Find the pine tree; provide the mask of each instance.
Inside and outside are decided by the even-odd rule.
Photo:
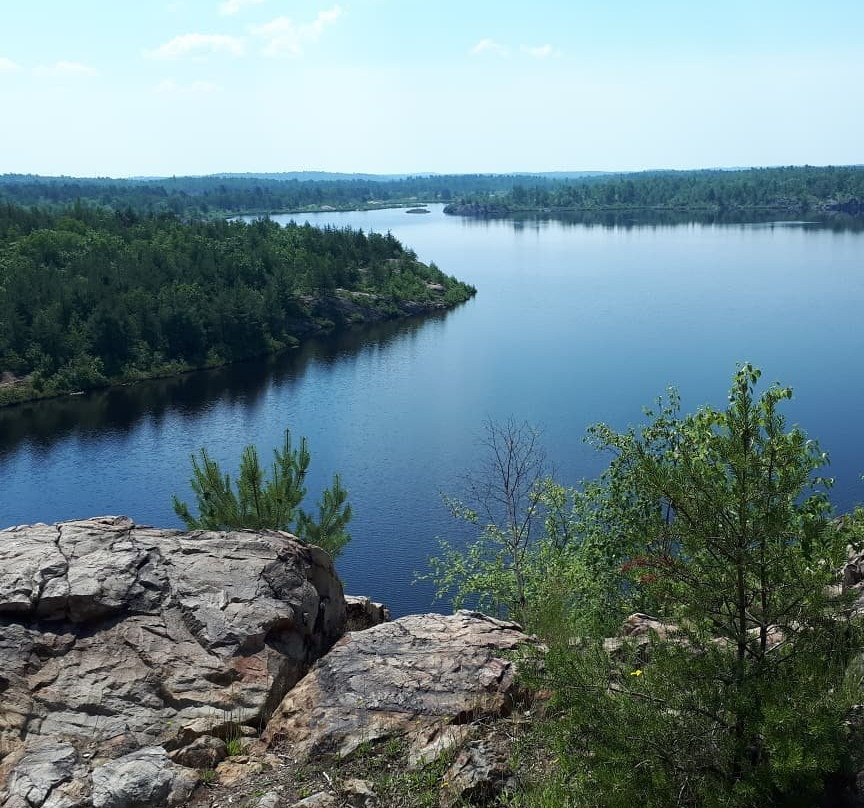
[[[254,446],[244,448],[237,483],[233,485],[229,474],[223,474],[217,462],[202,447],[199,457],[191,456],[193,476],[189,482],[196,496],[199,515],[193,517],[187,504],[174,495],[173,508],[189,530],[279,530],[291,532],[312,544],[320,546],[335,558],[351,538],[346,528],[351,516],[351,509],[339,476],[334,474],[332,486],[324,490],[315,519],[300,507],[307,493],[305,481],[311,457],[305,436],[297,449],[293,449],[290,430],[286,430],[282,450],[274,450],[274,459],[269,479],[265,474]]]
[[[613,496],[620,505],[617,538],[631,553],[621,570],[629,602],[648,610],[670,629],[643,645],[625,643],[612,654],[600,637],[552,649],[543,677],[551,677],[560,718],[554,727],[563,768],[572,778],[574,805],[713,806],[812,805],[826,775],[839,768],[850,751],[844,720],[860,686],[850,672],[849,661],[861,645],[860,630],[850,618],[849,602],[831,586],[845,555],[846,538],[831,518],[826,497],[814,473],[827,459],[799,428],[788,430],[776,406],[791,397],[790,389],[773,386],[758,397],[754,396],[759,370],[745,364],[736,373],[727,410],[704,409],[680,419],[667,407],[648,426],[621,434],[603,425],[593,431],[598,444],[616,453],[606,480],[614,482]]]

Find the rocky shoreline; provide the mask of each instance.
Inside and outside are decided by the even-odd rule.
[[[364,597],[346,597],[329,555],[289,534],[275,531],[187,532],[137,525],[127,517],[107,516],[48,525],[39,524],[0,529],[0,808],[350,808],[492,805],[503,791],[519,788],[551,763],[537,757],[517,762],[518,741],[545,710],[550,693],[525,691],[517,676],[520,659],[533,658],[541,666],[544,648],[517,625],[473,612],[411,615],[390,622],[387,608]],[[623,646],[649,649],[653,637],[674,636],[678,628],[635,613],[604,646],[614,656]],[[864,553],[850,549],[849,561],[838,573],[837,590],[856,592],[855,611],[864,610]],[[820,805],[864,806],[864,768],[853,781],[843,780]]]
[[[404,747],[406,768],[421,766],[475,738],[474,722],[509,714],[518,698],[515,665],[505,654],[534,641],[516,626],[473,613],[413,615],[389,623],[387,609],[365,598],[346,598],[328,555],[283,532],[184,532],[137,525],[125,517],[102,517],[50,525],[18,526],[0,532],[0,807],[15,808],[159,808],[208,798],[198,787],[217,783],[226,790],[269,773],[272,781],[286,766],[348,756],[389,738]],[[291,804],[275,793],[269,807]]]

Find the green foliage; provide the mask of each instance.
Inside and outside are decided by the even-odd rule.
[[[612,654],[597,633],[577,643],[555,642],[545,664],[543,682],[554,688],[557,717],[550,727],[562,769],[577,793],[586,795],[577,805],[718,806],[811,805],[827,773],[841,769],[850,751],[844,721],[860,684],[849,672],[849,661],[861,645],[860,628],[849,619],[848,600],[831,589],[849,534],[829,520],[824,481],[813,475],[827,459],[797,427],[788,431],[776,407],[791,396],[789,388],[771,387],[757,398],[753,393],[760,372],[746,364],[736,374],[726,411],[704,408],[684,418],[677,417],[677,396],[645,427],[620,433],[601,425],[591,432],[596,443],[615,454],[602,486],[610,526],[630,557],[620,567],[621,606],[639,604],[678,629],[666,638],[654,636],[648,646],[625,645]]]
[[[487,421],[481,443],[483,467],[465,479],[470,504],[453,499],[446,500],[453,516],[479,529],[479,535],[464,551],[445,541],[441,541],[441,555],[430,559],[431,577],[436,583],[439,597],[452,593],[454,608],[460,608],[468,598],[480,608],[500,615],[523,619],[528,615],[526,568],[528,557],[534,550],[534,531],[542,505],[542,482],[546,469],[539,432],[528,424],[511,421],[501,424]]]
[[[562,180],[525,177],[531,185],[519,184],[515,179],[508,190],[476,188],[464,195],[456,205],[472,205],[481,216],[486,210],[499,214],[515,210],[629,210],[636,209],[708,211],[717,212],[740,210],[837,210],[857,214],[864,212],[860,201],[864,196],[864,170],[859,166],[790,166],[742,170],[652,171],[626,174],[593,176]]]
[[[846,539],[847,543],[859,549],[864,548],[864,507],[856,507],[852,513],[842,516],[839,521],[839,527]]]
[[[480,530],[464,549],[445,543],[431,570],[440,592],[517,617],[546,640],[550,650],[527,680],[555,694],[540,733],[556,762],[547,775],[513,798],[513,806],[542,805],[619,807],[813,805],[828,775],[845,771],[864,755],[847,728],[850,708],[861,701],[863,636],[849,598],[835,586],[849,546],[864,543],[864,510],[834,521],[826,496],[831,481],[817,474],[828,458],[799,428],[788,428],[780,411],[792,390],[775,385],[756,395],[760,371],[744,364],[735,375],[727,409],[704,408],[682,417],[676,391],[646,412],[647,423],[621,433],[601,423],[589,430],[589,440],[612,460],[600,479],[570,490],[547,476],[528,427],[486,427],[491,460],[472,489],[472,508],[454,502],[454,513]],[[607,640],[634,611],[647,612],[669,628],[640,639]]]
[[[23,205],[63,206],[80,201],[115,208],[131,223],[141,214],[166,213],[188,217],[217,216],[233,213],[262,213],[289,210],[351,209],[424,201],[452,201],[476,205],[476,213],[505,213],[510,209],[537,209],[624,210],[637,208],[707,210],[764,209],[803,210],[834,207],[860,213],[864,190],[864,170],[859,166],[791,166],[742,170],[653,171],[622,174],[589,173],[579,176],[541,175],[467,175],[323,179],[270,176],[194,177],[148,180],[85,179],[10,175],[0,176],[0,199]]]
[[[94,179],[24,175],[0,175],[0,199],[22,205],[59,206],[72,204],[79,200],[120,210],[129,221],[142,214],[167,213],[189,217],[218,216],[243,213],[266,214],[279,211],[350,209],[392,206],[414,201],[449,201],[454,195],[477,192],[507,192],[518,179],[508,175],[453,175],[394,178],[312,178],[236,176],[184,177],[146,180]]]
[[[293,224],[282,227],[273,222],[183,221],[170,214],[141,216],[127,211],[112,212],[79,205],[55,212],[0,205],[0,404],[47,396],[250,358],[296,345],[300,336],[351,320],[352,312],[376,320],[434,308],[467,299],[475,290],[420,262],[391,235]]]
[[[265,474],[254,446],[247,446],[243,452],[238,479],[233,486],[229,474],[223,474],[217,462],[208,456],[206,449],[201,448],[200,457],[191,456],[193,475],[190,484],[196,496],[199,516],[193,516],[188,506],[175,495],[172,500],[174,509],[189,530],[282,530],[294,533],[310,543],[320,546],[335,558],[350,539],[346,527],[351,517],[351,509],[347,501],[347,494],[338,475],[334,475],[331,487],[325,490],[317,507],[317,519],[308,514],[300,506],[307,492],[305,481],[311,457],[305,437],[296,449],[292,447],[290,431],[286,430],[282,450],[274,450],[274,461],[268,478]]]
[[[468,604],[501,617],[511,617],[543,636],[614,628],[623,612],[625,595],[618,569],[628,556],[613,527],[619,523],[626,508],[614,495],[617,485],[615,474],[608,474],[599,482],[587,483],[580,489],[570,489],[556,482],[549,473],[538,430],[527,424],[510,421],[502,424],[487,422],[481,442],[482,456],[480,468],[466,478],[468,504],[456,499],[446,499],[454,517],[468,524],[477,535],[465,544],[441,540],[439,555],[430,558],[428,578],[435,582],[438,598],[450,598],[454,609]]]

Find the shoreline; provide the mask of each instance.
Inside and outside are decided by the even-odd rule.
[[[323,214],[330,213],[359,212],[377,210],[397,210],[403,208],[419,207],[424,205],[439,204],[445,205],[450,204],[442,200],[429,200],[425,201],[412,200],[408,201],[372,203],[360,205],[331,206],[327,205],[294,209],[252,211],[248,210],[241,212],[223,212],[212,215],[212,219],[240,219],[244,217],[263,217],[299,214]]]
[[[863,213],[853,213],[840,209],[802,205],[798,206],[745,206],[720,208],[715,206],[638,206],[526,207],[511,207],[505,204],[499,204],[491,200],[487,202],[467,203],[449,203],[444,206],[443,213],[449,216],[461,216],[477,218],[510,217],[522,214],[540,214],[551,215],[576,213],[581,214],[623,214],[630,213],[643,214],[648,213],[665,214],[724,215],[769,213],[810,214],[826,216],[854,216],[862,217]]]
[[[308,340],[347,330],[361,330],[364,326],[387,321],[400,321],[452,310],[474,297],[476,289],[463,300],[453,303],[442,301],[422,301],[401,300],[396,303],[402,313],[394,315],[375,307],[375,301],[369,301],[363,304],[351,292],[348,299],[334,294],[333,298],[316,300],[315,304],[325,307],[318,315],[311,315],[300,334],[293,337],[293,342],[272,350],[236,359],[193,365],[180,364],[163,366],[152,373],[143,373],[135,378],[110,380],[106,383],[92,386],[81,390],[41,392],[29,388],[22,398],[4,401],[4,391],[24,390],[26,377],[18,382],[0,384],[0,409],[5,410],[38,402],[81,396],[93,392],[130,386],[161,379],[178,378],[188,374],[222,368],[247,362],[277,356],[299,348]],[[322,314],[333,314],[341,320],[337,323]]]

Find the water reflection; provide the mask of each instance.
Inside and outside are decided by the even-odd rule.
[[[541,231],[553,225],[594,228],[598,227],[610,230],[631,230],[635,228],[647,228],[651,229],[697,225],[713,225],[751,227],[757,226],[812,227],[826,228],[835,232],[864,232],[864,217],[840,213],[820,213],[803,217],[800,212],[789,212],[787,218],[777,211],[678,212],[674,211],[549,211],[517,213],[499,217],[459,217],[466,228],[511,228],[517,231]]]
[[[157,428],[170,415],[193,419],[223,402],[254,410],[268,389],[286,387],[299,383],[310,364],[316,363],[326,372],[333,369],[338,361],[349,360],[362,352],[384,351],[396,341],[413,341],[421,329],[442,323],[450,312],[441,312],[405,320],[371,324],[308,340],[295,350],[274,356],[213,369],[70,396],[0,408],[0,457],[6,456],[26,441],[42,451],[71,436],[86,440],[100,438],[106,435],[122,436],[133,431],[145,420]]]

